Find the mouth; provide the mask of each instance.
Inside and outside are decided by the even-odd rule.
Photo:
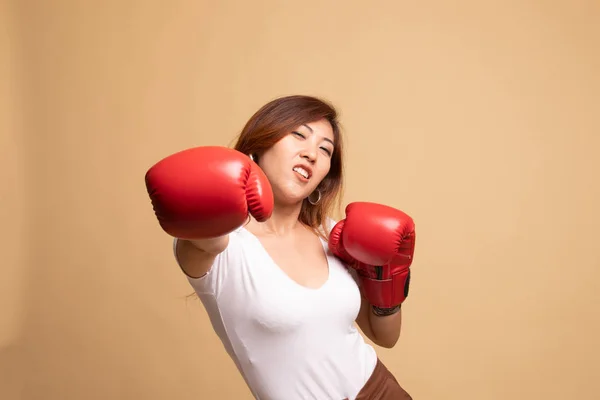
[[[311,169],[305,166],[301,165],[296,165],[293,169],[293,170],[302,180],[307,181],[309,180],[312,175],[312,173]]]

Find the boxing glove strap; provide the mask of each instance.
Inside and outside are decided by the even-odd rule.
[[[393,275],[387,279],[377,279],[370,277],[362,276],[361,282],[362,290],[364,295],[371,305],[378,309],[373,312],[384,314],[392,311],[391,309],[396,308],[403,303],[408,295],[410,279],[410,269],[405,272]]]
[[[401,308],[401,304],[391,308],[383,308],[375,306],[372,306],[372,310],[375,315],[380,316],[387,316],[392,315],[398,312]]]

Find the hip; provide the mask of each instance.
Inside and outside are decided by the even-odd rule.
[[[356,396],[355,400],[412,400],[412,398],[400,385],[394,376],[381,361],[377,358],[377,364],[370,377]]]

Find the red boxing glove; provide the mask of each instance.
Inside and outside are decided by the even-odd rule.
[[[261,222],[269,218],[273,210],[274,200],[271,186],[263,171],[246,155],[236,150],[224,147],[208,146],[188,149],[171,155],[161,160],[149,169],[145,176],[146,187],[157,218],[164,231],[175,237],[185,239],[199,239],[212,238],[228,234],[245,223],[249,214]]]
[[[413,260],[415,241],[415,226],[411,217],[399,210],[380,204],[365,202],[350,203],[346,208],[346,218],[338,222],[331,231],[329,245],[333,253],[357,271],[361,281],[363,294],[378,314],[385,315],[395,312],[408,296],[410,277],[410,266]]]

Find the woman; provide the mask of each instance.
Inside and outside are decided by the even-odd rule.
[[[154,165],[145,176],[148,192],[161,227],[174,238],[173,248],[176,260],[205,307],[214,328],[256,399],[283,400],[308,399],[330,400],[353,399],[410,399],[354,326],[355,321],[366,336],[379,346],[392,348],[398,339],[401,326],[401,305],[408,294],[409,270],[414,250],[414,225],[410,217],[398,210],[372,203],[353,203],[346,208],[346,217],[336,224],[330,217],[342,188],[342,141],[335,108],[320,99],[308,96],[287,96],[270,101],[254,114],[242,130],[234,149],[216,146],[198,147],[173,154]]]

